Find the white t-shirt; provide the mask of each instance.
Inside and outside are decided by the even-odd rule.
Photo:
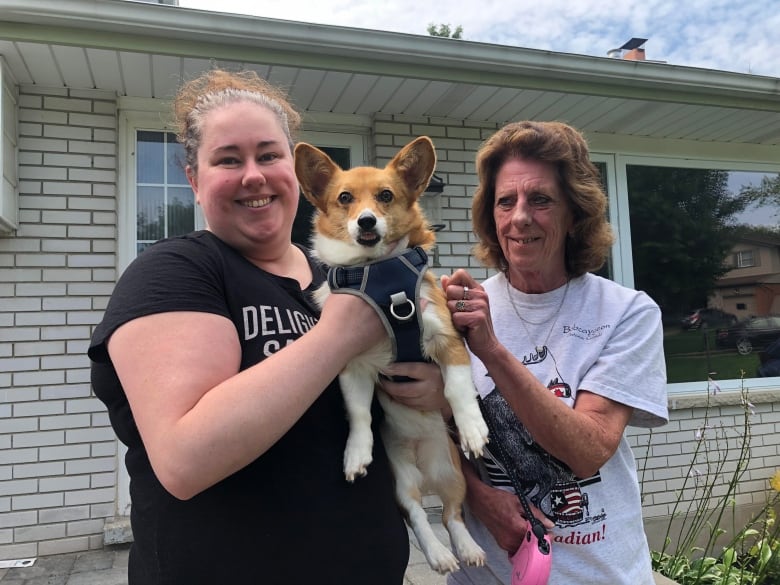
[[[531,295],[509,288],[514,307],[509,300],[505,275],[499,273],[483,283],[489,297],[495,335],[547,388],[572,408],[579,388],[634,408],[629,425],[644,427],[660,426],[668,421],[663,338],[659,308],[645,293],[626,288],[591,273],[571,280],[569,284],[548,293]],[[531,436],[515,418],[506,439],[511,449],[525,451],[516,460],[523,479],[522,489],[532,501],[554,521],[550,585],[593,584],[618,585],[653,585],[649,552],[642,521],[640,496],[633,453],[624,436],[612,458],[592,478],[574,478],[567,469],[537,447],[527,447]],[[487,553],[486,568],[467,567],[449,576],[448,583],[478,585],[510,584],[510,564],[506,552],[498,547],[489,531],[465,509],[468,528]],[[479,393],[487,405],[503,402],[484,365],[472,354],[472,374]],[[483,465],[481,471],[488,483],[509,488],[501,469]]]

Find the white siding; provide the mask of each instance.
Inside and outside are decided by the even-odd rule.
[[[116,106],[113,94],[22,86],[20,94],[19,123],[19,226],[16,233],[0,239],[0,367],[0,488],[0,558],[20,558],[102,547],[104,520],[114,514],[117,443],[102,404],[92,394],[89,382],[89,363],[85,353],[92,328],[99,320],[116,278]]]

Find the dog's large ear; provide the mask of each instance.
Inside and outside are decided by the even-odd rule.
[[[305,197],[318,209],[324,210],[326,206],[323,196],[334,175],[341,170],[326,153],[309,144],[301,142],[297,144],[294,150],[295,173]]]
[[[430,138],[426,136],[422,136],[407,144],[386,166],[394,168],[406,184],[410,191],[419,196],[426,188],[435,169],[436,157],[434,145]]]

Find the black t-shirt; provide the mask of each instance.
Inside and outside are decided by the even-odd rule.
[[[106,341],[119,326],[140,316],[169,311],[199,311],[223,315],[233,322],[242,345],[242,371],[288,345],[311,328],[320,313],[309,296],[324,280],[323,270],[310,259],[314,279],[310,288],[302,292],[296,280],[276,276],[259,269],[209,232],[200,232],[166,240],[148,248],[128,267],[117,284],[102,321],[96,328],[89,348],[94,392],[107,406],[113,429],[128,449],[126,463],[131,481],[131,518],[134,540],[130,556],[130,585],[271,584],[365,585],[402,583],[409,552],[407,532],[394,498],[392,476],[379,433],[375,433],[374,459],[367,476],[349,484],[341,471],[348,429],[342,396],[335,379],[301,418],[274,446],[251,464],[186,502],[170,496],[154,475],[123,390],[106,350]]]

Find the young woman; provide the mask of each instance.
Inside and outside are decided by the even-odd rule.
[[[128,446],[126,462],[131,480],[133,544],[129,563],[129,585],[198,584],[401,584],[408,560],[408,535],[393,495],[393,481],[378,433],[370,473],[351,484],[343,479],[342,460],[348,427],[336,376],[350,359],[379,340],[385,331],[371,307],[353,295],[332,295],[321,314],[310,298],[325,276],[306,251],[290,241],[299,196],[291,148],[299,117],[279,92],[252,73],[236,74],[216,70],[183,85],[174,104],[179,137],[185,148],[187,176],[208,224],[207,230],[159,242],[142,253],[123,273],[89,347],[94,391],[106,403],[116,435]]]

